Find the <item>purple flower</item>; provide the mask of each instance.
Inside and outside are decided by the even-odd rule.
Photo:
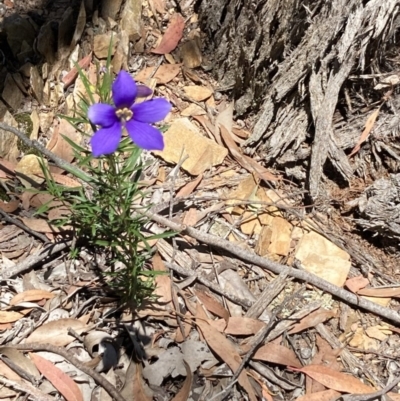
[[[164,147],[163,137],[159,130],[150,125],[165,118],[171,109],[171,104],[166,100],[162,98],[158,98],[136,104],[133,104],[137,96],[148,96],[151,92],[149,88],[141,86],[137,86],[133,78],[125,71],[120,71],[115,80],[112,86],[112,96],[115,106],[102,103],[91,105],[88,111],[89,120],[93,123],[102,127],[96,131],[91,139],[92,154],[96,157],[103,155],[110,154],[116,151],[122,136],[123,129],[126,129],[130,137],[135,144],[140,147],[147,150],[162,150]]]

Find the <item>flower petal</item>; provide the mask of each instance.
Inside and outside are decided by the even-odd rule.
[[[172,106],[166,99],[160,98],[150,100],[140,103],[136,104],[131,107],[131,111],[133,112],[133,119],[140,122],[149,123],[153,123],[158,121],[163,120],[170,111]]]
[[[153,93],[152,89],[144,85],[137,85],[137,97],[145,97],[149,96]]]
[[[118,147],[122,134],[122,125],[118,122],[111,126],[112,127],[103,128],[95,132],[93,136],[90,141],[92,149],[92,153],[94,157],[98,157],[102,155],[110,154],[116,151]]]
[[[96,125],[99,125],[103,127],[109,127],[119,121],[119,120],[115,113],[115,108],[108,104],[98,103],[89,107],[88,113],[88,117],[91,122]]]
[[[149,150],[162,150],[164,147],[164,142],[163,137],[159,130],[145,123],[143,123],[133,120],[131,120],[125,124],[129,135],[135,144],[144,149]]]
[[[112,88],[112,95],[115,105],[119,108],[126,107],[128,108],[132,106],[137,95],[137,88],[136,84],[134,80],[128,72],[121,70],[113,83]]]

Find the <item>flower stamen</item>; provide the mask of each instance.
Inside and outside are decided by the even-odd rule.
[[[131,120],[133,116],[133,112],[129,109],[127,108],[124,108],[116,110],[116,115],[122,122],[126,122]]]

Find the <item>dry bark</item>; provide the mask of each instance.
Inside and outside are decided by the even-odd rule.
[[[246,144],[246,152],[253,153],[258,145],[266,163],[285,169],[287,174],[307,184],[311,197],[314,201],[323,195],[322,181],[327,160],[346,182],[351,179],[354,172],[345,151],[351,149],[356,143],[365,122],[365,115],[349,124],[352,108],[350,96],[345,98],[343,89],[350,89],[351,95],[356,96],[357,85],[349,78],[350,74],[371,73],[379,73],[368,81],[372,91],[380,72],[382,55],[389,50],[390,40],[398,31],[399,0],[337,0],[327,1],[263,0],[257,1],[197,0],[197,8],[203,30],[208,37],[209,42],[206,50],[213,63],[213,70],[222,90],[232,90],[237,114],[256,112],[252,134]],[[347,115],[344,123],[337,124],[338,106],[342,101]],[[374,92],[371,99],[379,100],[382,93]],[[394,65],[386,62],[386,72],[394,69]]]

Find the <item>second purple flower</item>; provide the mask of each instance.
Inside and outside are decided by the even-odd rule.
[[[117,76],[112,86],[112,96],[115,106],[102,103],[98,103],[91,106],[88,111],[88,115],[89,119],[92,123],[101,127],[98,131],[96,131],[90,141],[92,149],[93,156],[98,157],[98,156],[110,154],[116,151],[122,136],[122,131],[125,128],[133,142],[138,146],[147,150],[162,150],[164,147],[163,137],[160,131],[148,124],[154,123],[164,119],[170,111],[172,106],[166,99],[158,98],[136,104],[134,104],[136,98],[139,94],[139,88],[133,78],[125,71],[121,71]]]

